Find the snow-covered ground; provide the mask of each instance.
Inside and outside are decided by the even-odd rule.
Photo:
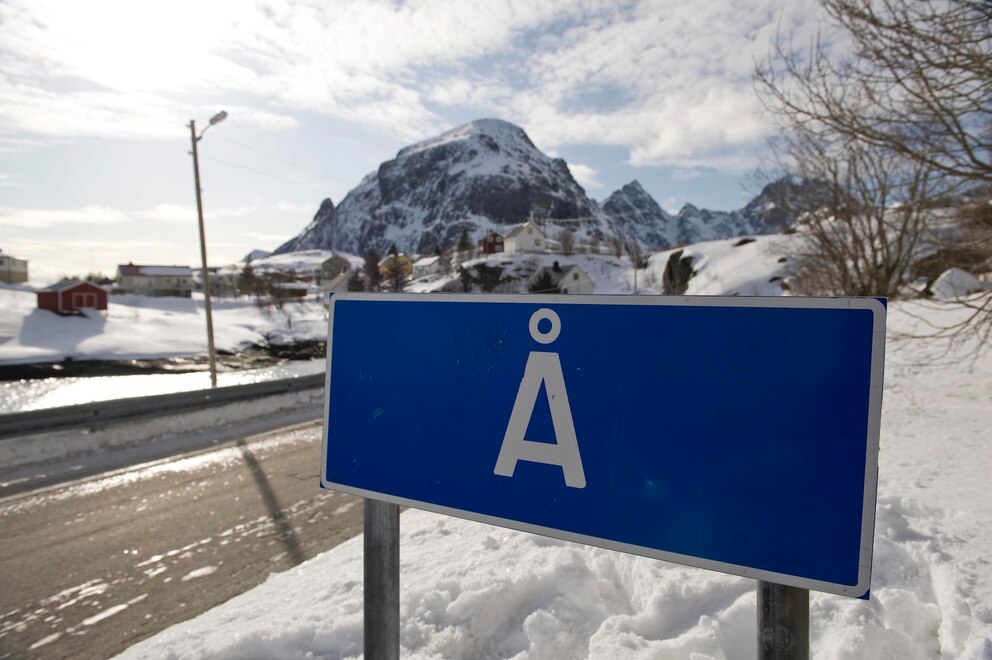
[[[789,236],[774,235],[749,238],[745,244],[738,238],[709,241],[653,254],[649,257],[647,266],[634,272],[629,256],[616,257],[610,254],[575,254],[567,256],[560,254],[500,253],[467,261],[463,265],[468,268],[481,264],[502,268],[504,280],[512,278],[510,287],[499,292],[527,292],[527,284],[541,267],[551,267],[556,260],[562,266],[569,264],[578,265],[593,282],[595,294],[663,294],[663,275],[671,254],[681,251],[683,257],[691,255],[696,275],[690,280],[687,295],[751,295],[776,296],[784,293],[781,283],[789,241]],[[434,292],[456,283],[460,276],[454,273],[446,277],[426,278],[412,283],[405,289],[410,292]]]
[[[111,295],[107,312],[92,312],[87,316],[60,316],[49,311],[37,309],[36,293],[18,288],[0,288],[0,365],[79,359],[125,360],[200,355],[206,355],[206,322],[202,297],[197,294],[190,298]],[[249,346],[267,343],[284,344],[300,340],[319,340],[326,337],[326,308],[314,295],[301,302],[286,302],[281,309],[272,306],[261,308],[248,298],[212,300],[215,343],[218,351],[235,352]]]
[[[976,356],[967,341],[949,348],[929,340],[905,340],[923,321],[945,323],[961,310],[909,302],[890,307],[872,588],[869,602],[811,592],[811,655],[818,660],[852,660],[869,658],[989,660],[992,656],[992,503],[988,479],[992,463],[992,351]],[[409,509],[401,518],[401,655],[406,658],[545,658],[746,659],[755,657],[755,598],[753,581]],[[362,654],[362,538],[356,538],[194,619],[172,627],[126,651],[122,658],[352,658]],[[723,266],[724,287],[755,279],[757,268]]]

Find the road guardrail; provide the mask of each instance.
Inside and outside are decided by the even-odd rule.
[[[299,377],[208,389],[88,403],[0,415],[0,440],[14,437],[78,427],[90,428],[114,423],[129,422],[170,414],[202,409],[225,404],[322,387],[325,381],[325,374],[321,373]]]

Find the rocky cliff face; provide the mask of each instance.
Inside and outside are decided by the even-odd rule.
[[[589,198],[572,176],[564,160],[551,158],[539,151],[521,128],[500,120],[482,118],[401,150],[394,159],[384,162],[345,197],[337,208],[326,198],[309,225],[300,234],[275,250],[277,254],[312,249],[333,249],[361,255],[371,248],[384,255],[392,245],[409,253],[429,253],[440,247],[455,246],[464,230],[475,241],[490,231],[506,234],[512,226],[529,219],[537,220],[552,241],[566,230],[573,232],[577,245],[595,239],[602,243],[617,235],[626,243],[635,241],[648,250],[748,234],[777,233],[790,223],[808,198],[806,184],[784,179],[769,185],[743,209],[728,212],[705,210],[688,204],[675,216],[664,211],[636,180],[626,185],[599,204]]]

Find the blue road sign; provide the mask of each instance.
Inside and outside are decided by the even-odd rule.
[[[331,299],[322,475],[323,487],[545,535],[797,587],[860,597],[869,589],[874,521],[886,309],[878,299],[600,296],[354,294],[338,293]]]

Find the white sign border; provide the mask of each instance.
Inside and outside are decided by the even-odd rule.
[[[885,351],[886,306],[879,299],[860,297],[791,297],[586,295],[496,294],[428,294],[332,292],[329,305],[321,460],[321,486],[327,489],[540,535],[788,586],[852,597],[863,597],[870,589],[878,473],[878,462]],[[852,586],[764,570],[600,538],[366,490],[326,480],[334,309],[338,301],[392,301],[438,303],[464,302],[498,304],[511,303],[538,306],[580,304],[585,305],[615,305],[821,309],[866,309],[873,312],[873,323],[863,500],[861,543],[857,584]]]

